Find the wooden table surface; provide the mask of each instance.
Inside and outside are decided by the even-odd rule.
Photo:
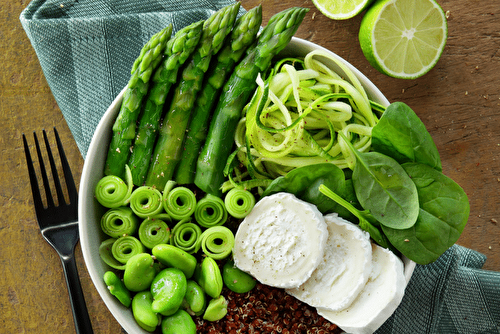
[[[461,185],[469,196],[471,206],[470,219],[457,243],[486,254],[487,260],[484,269],[500,272],[500,158],[500,6],[498,1],[458,0],[437,0],[448,14],[449,36],[443,55],[435,67],[427,75],[415,80],[398,80],[383,75],[372,68],[362,54],[357,37],[361,16],[345,21],[334,21],[325,17],[307,0],[283,0],[279,1],[263,1],[264,24],[274,13],[291,6],[301,6],[311,8],[296,36],[315,42],[335,52],[358,68],[392,101],[402,101],[412,107],[425,124],[435,141],[441,155],[444,173]],[[20,12],[28,5],[28,1],[0,0],[0,57],[2,66],[0,96],[0,179],[2,180],[0,202],[3,209],[0,221],[0,307],[0,333],[74,333],[73,321],[60,260],[54,251],[41,237],[35,216],[21,138],[22,134],[58,126],[77,184],[84,163],[60,110],[48,86],[35,53],[19,21]],[[80,275],[95,333],[120,333],[121,329],[101,300],[89,277],[78,245],[76,251]],[[248,10],[262,1],[244,0],[241,5]]]

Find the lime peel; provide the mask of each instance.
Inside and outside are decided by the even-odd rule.
[[[371,4],[375,0],[312,0],[313,3],[320,12],[329,18],[337,20],[343,20],[351,18],[359,14]]]

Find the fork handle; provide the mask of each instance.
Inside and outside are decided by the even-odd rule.
[[[78,274],[75,258],[74,256],[67,256],[61,259],[63,264],[64,272],[66,279],[75,326],[76,334],[92,334],[93,332],[92,326],[86,305],[84,296]]]

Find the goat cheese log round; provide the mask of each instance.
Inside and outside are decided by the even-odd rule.
[[[297,288],[287,289],[288,293],[300,300],[312,306],[334,311],[339,311],[349,306],[365,286],[371,272],[372,260],[372,248],[369,234],[361,229],[356,225],[340,217],[336,214],[329,214],[324,217],[328,230],[328,239],[323,259],[311,276],[306,282]]]
[[[262,283],[279,288],[291,288],[299,286],[307,280],[322,260],[328,236],[327,226],[321,212],[313,205],[297,198],[292,194],[281,192],[262,198],[241,223],[235,236],[235,245],[233,251],[235,265],[240,269],[249,273]]]

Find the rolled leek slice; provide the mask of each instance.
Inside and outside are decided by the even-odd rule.
[[[218,226],[223,225],[226,221],[228,216],[227,211],[225,207],[224,201],[220,198],[210,194],[208,194],[198,202],[194,214],[196,222],[201,226],[207,228],[214,226]]]
[[[254,195],[250,192],[246,190],[238,188],[232,188],[226,195],[224,202],[227,210],[229,214],[235,218],[241,219],[247,216],[253,208],[255,204],[255,199]]]
[[[140,240],[132,236],[124,236],[126,237],[121,237],[117,239],[113,244],[111,250],[113,256],[119,263],[126,264],[129,259],[134,256],[145,251],[144,247]]]
[[[169,227],[166,222],[160,219],[154,218],[147,218],[140,224],[138,234],[140,240],[145,247],[151,249],[158,244],[167,244],[170,242],[171,232]]]
[[[154,216],[161,213],[163,209],[162,204],[162,195],[160,191],[155,188],[150,187],[146,186],[142,186],[135,189],[132,193],[130,199],[130,207],[134,212],[138,216],[142,218],[146,218]]]
[[[109,175],[105,176],[99,180],[96,186],[95,191],[95,196],[98,202],[105,207],[110,208],[116,208],[127,204],[132,192],[133,186],[131,173],[130,169],[127,164],[125,167],[125,180],[113,175]]]
[[[104,233],[113,238],[117,238],[128,235],[133,235],[137,230],[139,223],[137,218],[129,207],[119,207],[117,208],[109,209],[101,218],[101,228]]]
[[[198,248],[201,248],[204,254],[216,260],[220,260],[225,258],[230,254],[235,243],[235,239],[234,235],[230,229],[224,226],[215,226],[209,228],[203,232],[199,240]]]
[[[173,219],[177,220],[181,220],[190,217],[195,211],[197,202],[195,194],[187,187],[174,187],[175,183],[174,181],[169,181],[165,187],[163,194],[162,199],[163,206],[165,210]]]
[[[196,253],[199,249],[199,240],[202,234],[201,228],[196,224],[192,222],[190,218],[186,218],[178,222],[172,231],[172,244],[190,254]]]
[[[125,270],[125,265],[120,262],[116,260],[112,254],[112,246],[117,239],[113,238],[111,238],[102,242],[99,247],[99,253],[100,257],[103,261],[105,263],[111,267],[112,268],[120,270]]]

